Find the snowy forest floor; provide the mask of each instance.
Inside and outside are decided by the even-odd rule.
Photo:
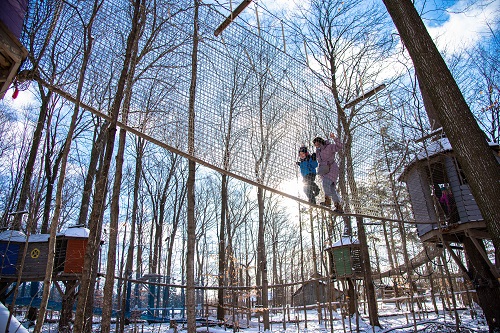
[[[350,321],[341,317],[337,312],[332,312],[331,321],[328,313],[327,322],[319,323],[316,310],[307,310],[307,328],[304,319],[304,311],[299,311],[292,315],[300,321],[287,322],[285,330],[282,321],[282,314],[276,314],[271,317],[271,332],[299,332],[309,333],[348,332],[399,333],[414,332],[414,324],[411,314],[405,310],[398,310],[395,306],[385,305],[379,311],[379,320],[382,327],[373,327],[368,324],[368,316],[362,313],[357,326],[357,315],[353,316]],[[446,311],[440,310],[438,315],[429,310],[416,315],[416,321],[417,331],[433,333],[444,332],[476,332],[487,333],[488,327],[480,308],[476,306],[474,309],[465,308],[458,310],[460,325],[457,331],[454,311]],[[141,322],[128,325],[125,330],[126,333],[146,333],[175,332],[170,327],[169,323],[157,324],[149,324],[145,322]],[[263,324],[258,322],[258,318],[252,317],[250,322],[242,321],[239,332],[263,332]],[[200,326],[196,331],[203,332],[221,333],[234,331],[232,327],[222,327],[216,326],[212,327]],[[57,324],[44,324],[43,333],[57,333]],[[177,332],[187,332],[186,327],[179,323]],[[99,325],[95,324],[94,332],[100,332]],[[333,330],[329,324],[333,322]],[[115,332],[113,325],[111,332]],[[33,328],[29,328],[31,333]]]

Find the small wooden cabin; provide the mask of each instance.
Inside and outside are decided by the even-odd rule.
[[[331,277],[339,279],[342,278],[362,278],[363,274],[363,271],[361,263],[360,244],[358,240],[348,236],[343,236],[340,240],[335,243],[329,248],[325,249],[327,252],[329,257]]]
[[[28,0],[2,0],[0,7],[0,99],[2,99],[13,80],[22,62],[27,57],[27,51],[19,41],[28,4]]]
[[[17,276],[20,267],[21,257],[23,253],[26,240],[26,235],[20,231],[12,230],[7,230],[0,233],[0,278],[11,278]]]
[[[90,233],[89,229],[79,226],[73,226],[75,227],[70,227],[64,232],[56,236],[56,255],[54,269],[54,273],[58,273],[62,272],[65,274],[81,274],[83,270],[85,252],[88,242],[89,233]]]
[[[476,229],[481,232],[486,231],[486,227],[478,207],[472,194],[466,178],[447,138],[443,137],[429,143],[405,169],[400,177],[402,181],[406,182],[414,214],[415,220],[424,223],[417,224],[418,235],[424,241],[437,242],[439,233],[444,230],[443,234],[463,232],[467,229]],[[500,162],[497,144],[490,144],[492,151]]]
[[[28,246],[24,263],[24,267],[22,273],[22,277],[23,281],[39,281],[44,279],[46,272],[48,258],[49,248],[49,239],[50,235],[46,234],[36,234],[34,235],[30,235],[28,239]]]
[[[307,281],[293,293],[292,298],[292,302],[293,306],[297,306],[310,305],[316,304],[318,301],[316,293],[316,283],[318,283],[319,290],[319,302],[323,303],[331,301],[335,302],[340,300],[343,294],[343,293],[336,289],[331,286],[329,287],[325,281]],[[329,298],[327,297],[329,288],[331,288],[331,294]]]

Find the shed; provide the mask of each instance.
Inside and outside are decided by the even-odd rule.
[[[0,233],[0,266],[1,268],[0,272],[1,276],[11,277],[16,276],[19,269],[20,261],[20,257],[23,252],[26,240],[26,235],[20,231],[12,230],[7,230]]]
[[[293,293],[292,298],[292,302],[293,306],[306,305],[310,305],[315,304],[318,302],[323,303],[331,301],[339,301],[343,294],[342,292],[332,286],[329,287],[325,281],[313,281],[307,281]],[[317,298],[315,286],[317,282],[319,285],[319,300]],[[331,288],[331,293],[329,298],[327,297],[329,288]]]
[[[58,235],[56,239],[56,255],[54,269],[54,273],[62,272],[69,274],[81,274],[83,270],[84,260],[90,230],[80,226],[73,226],[75,227],[70,227],[64,232]]]
[[[429,240],[434,237],[433,231],[438,229],[438,220],[442,227],[457,226],[469,223],[479,226],[482,222],[483,218],[472,194],[466,178],[447,138],[444,137],[433,141],[425,147],[405,169],[399,179],[406,182],[416,222],[424,222],[417,224],[418,235],[424,241]],[[498,154],[498,144],[490,143],[492,151],[500,162]]]
[[[30,235],[28,239],[28,246],[24,263],[24,268],[22,274],[23,280],[39,281],[44,279],[46,272],[48,258],[49,248],[49,234],[37,234],[33,235]]]
[[[335,278],[345,278],[354,277],[354,278],[362,276],[363,272],[361,261],[360,248],[360,244],[358,240],[348,236],[343,236],[340,240],[335,243],[329,248],[324,250],[327,251],[329,258],[331,275]]]

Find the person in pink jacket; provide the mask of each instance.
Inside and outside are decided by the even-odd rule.
[[[316,148],[316,155],[318,163],[318,173],[321,177],[325,196],[325,201],[319,204],[330,207],[333,201],[335,210],[337,213],[343,213],[343,209],[340,202],[340,198],[336,190],[336,185],[339,174],[339,168],[335,158],[337,152],[340,152],[343,146],[341,140],[332,133],[330,133],[331,142],[320,137],[316,137],[313,141],[313,143]]]

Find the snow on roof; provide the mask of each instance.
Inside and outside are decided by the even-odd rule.
[[[50,235],[48,234],[33,234],[35,235],[30,235],[28,239],[28,242],[33,242],[31,243],[38,242],[48,242]]]
[[[15,230],[7,230],[0,233],[0,241],[22,242],[26,242],[26,236],[23,232]]]
[[[454,150],[453,149],[448,139],[449,138],[444,137],[437,140],[431,142],[428,146],[423,148],[417,156],[417,159],[420,160],[426,159],[433,156],[443,152],[450,151]],[[497,147],[499,143],[492,142],[488,142],[489,147]]]
[[[61,234],[67,237],[87,238],[89,237],[90,230],[86,228],[82,227],[71,227],[67,229]]]
[[[333,244],[332,245],[331,247],[339,247],[348,245],[353,244],[359,244],[359,240],[355,239],[354,239],[351,237],[343,236],[340,240]]]
[[[426,147],[417,155],[417,159],[420,160],[426,159],[437,154],[447,151],[451,151],[452,149],[451,145],[448,139],[449,138],[441,138],[437,140],[432,142]]]

